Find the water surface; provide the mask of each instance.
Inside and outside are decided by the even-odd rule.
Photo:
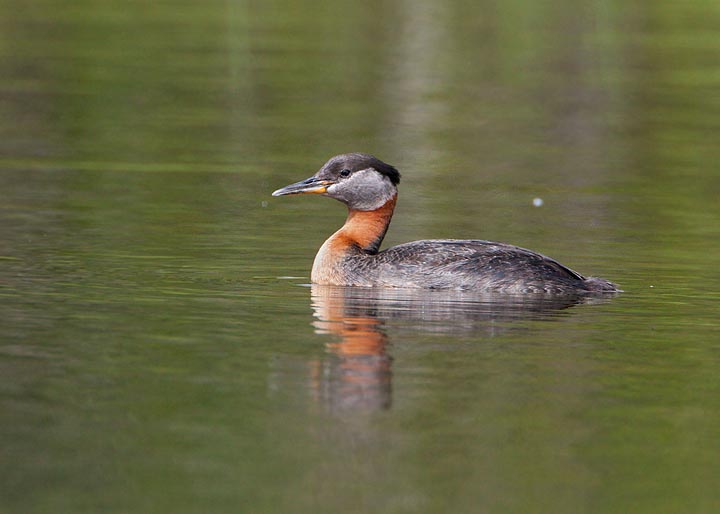
[[[481,2],[266,3],[230,2],[106,3],[49,1],[0,3],[0,512],[391,512],[715,512],[719,509],[720,373],[718,306],[720,283],[720,196],[719,9],[715,3]],[[403,175],[397,212],[385,245],[425,238],[480,238],[510,242],[545,253],[582,273],[619,282],[625,294],[596,302],[497,297],[461,293],[309,287],[309,272],[314,252],[345,217],[341,204],[317,197],[270,198],[271,191],[312,174],[331,154],[368,151],[399,167]]]

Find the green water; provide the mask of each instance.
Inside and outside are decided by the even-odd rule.
[[[0,513],[349,513],[516,512],[679,513],[720,511],[720,99],[720,4],[711,0],[640,2],[331,2],[27,2],[4,0],[0,10]],[[579,304],[479,297],[467,294],[309,288],[311,260],[322,241],[343,222],[343,206],[326,198],[270,198],[270,191],[310,175],[331,155],[348,151],[372,152],[403,171],[399,205],[386,245],[424,238],[480,238],[512,242],[552,256],[577,270],[617,281],[627,292],[603,302]]]

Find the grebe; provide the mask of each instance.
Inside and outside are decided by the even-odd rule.
[[[611,293],[620,291],[615,285],[603,279],[584,276],[539,253],[508,244],[479,240],[424,240],[407,243],[378,251],[390,223],[396,203],[400,174],[397,169],[369,154],[350,153],[333,157],[312,177],[277,190],[271,195],[318,194],[336,199],[347,205],[349,213],[345,224],[324,243],[315,258],[311,275],[312,283],[327,285],[477,290],[487,292],[564,294]]]

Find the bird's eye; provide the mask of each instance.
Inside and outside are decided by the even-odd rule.
[[[344,169],[338,174],[343,177],[348,177],[351,173],[352,172],[348,169]]]

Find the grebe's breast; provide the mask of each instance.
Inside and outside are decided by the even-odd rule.
[[[373,255],[359,251],[349,252],[337,263],[339,275],[345,277],[346,284],[370,286],[477,290],[510,293],[532,293],[564,294],[597,291],[616,291],[615,285],[601,279],[586,278],[548,257],[526,249],[507,244],[481,240],[425,240],[398,245]]]

